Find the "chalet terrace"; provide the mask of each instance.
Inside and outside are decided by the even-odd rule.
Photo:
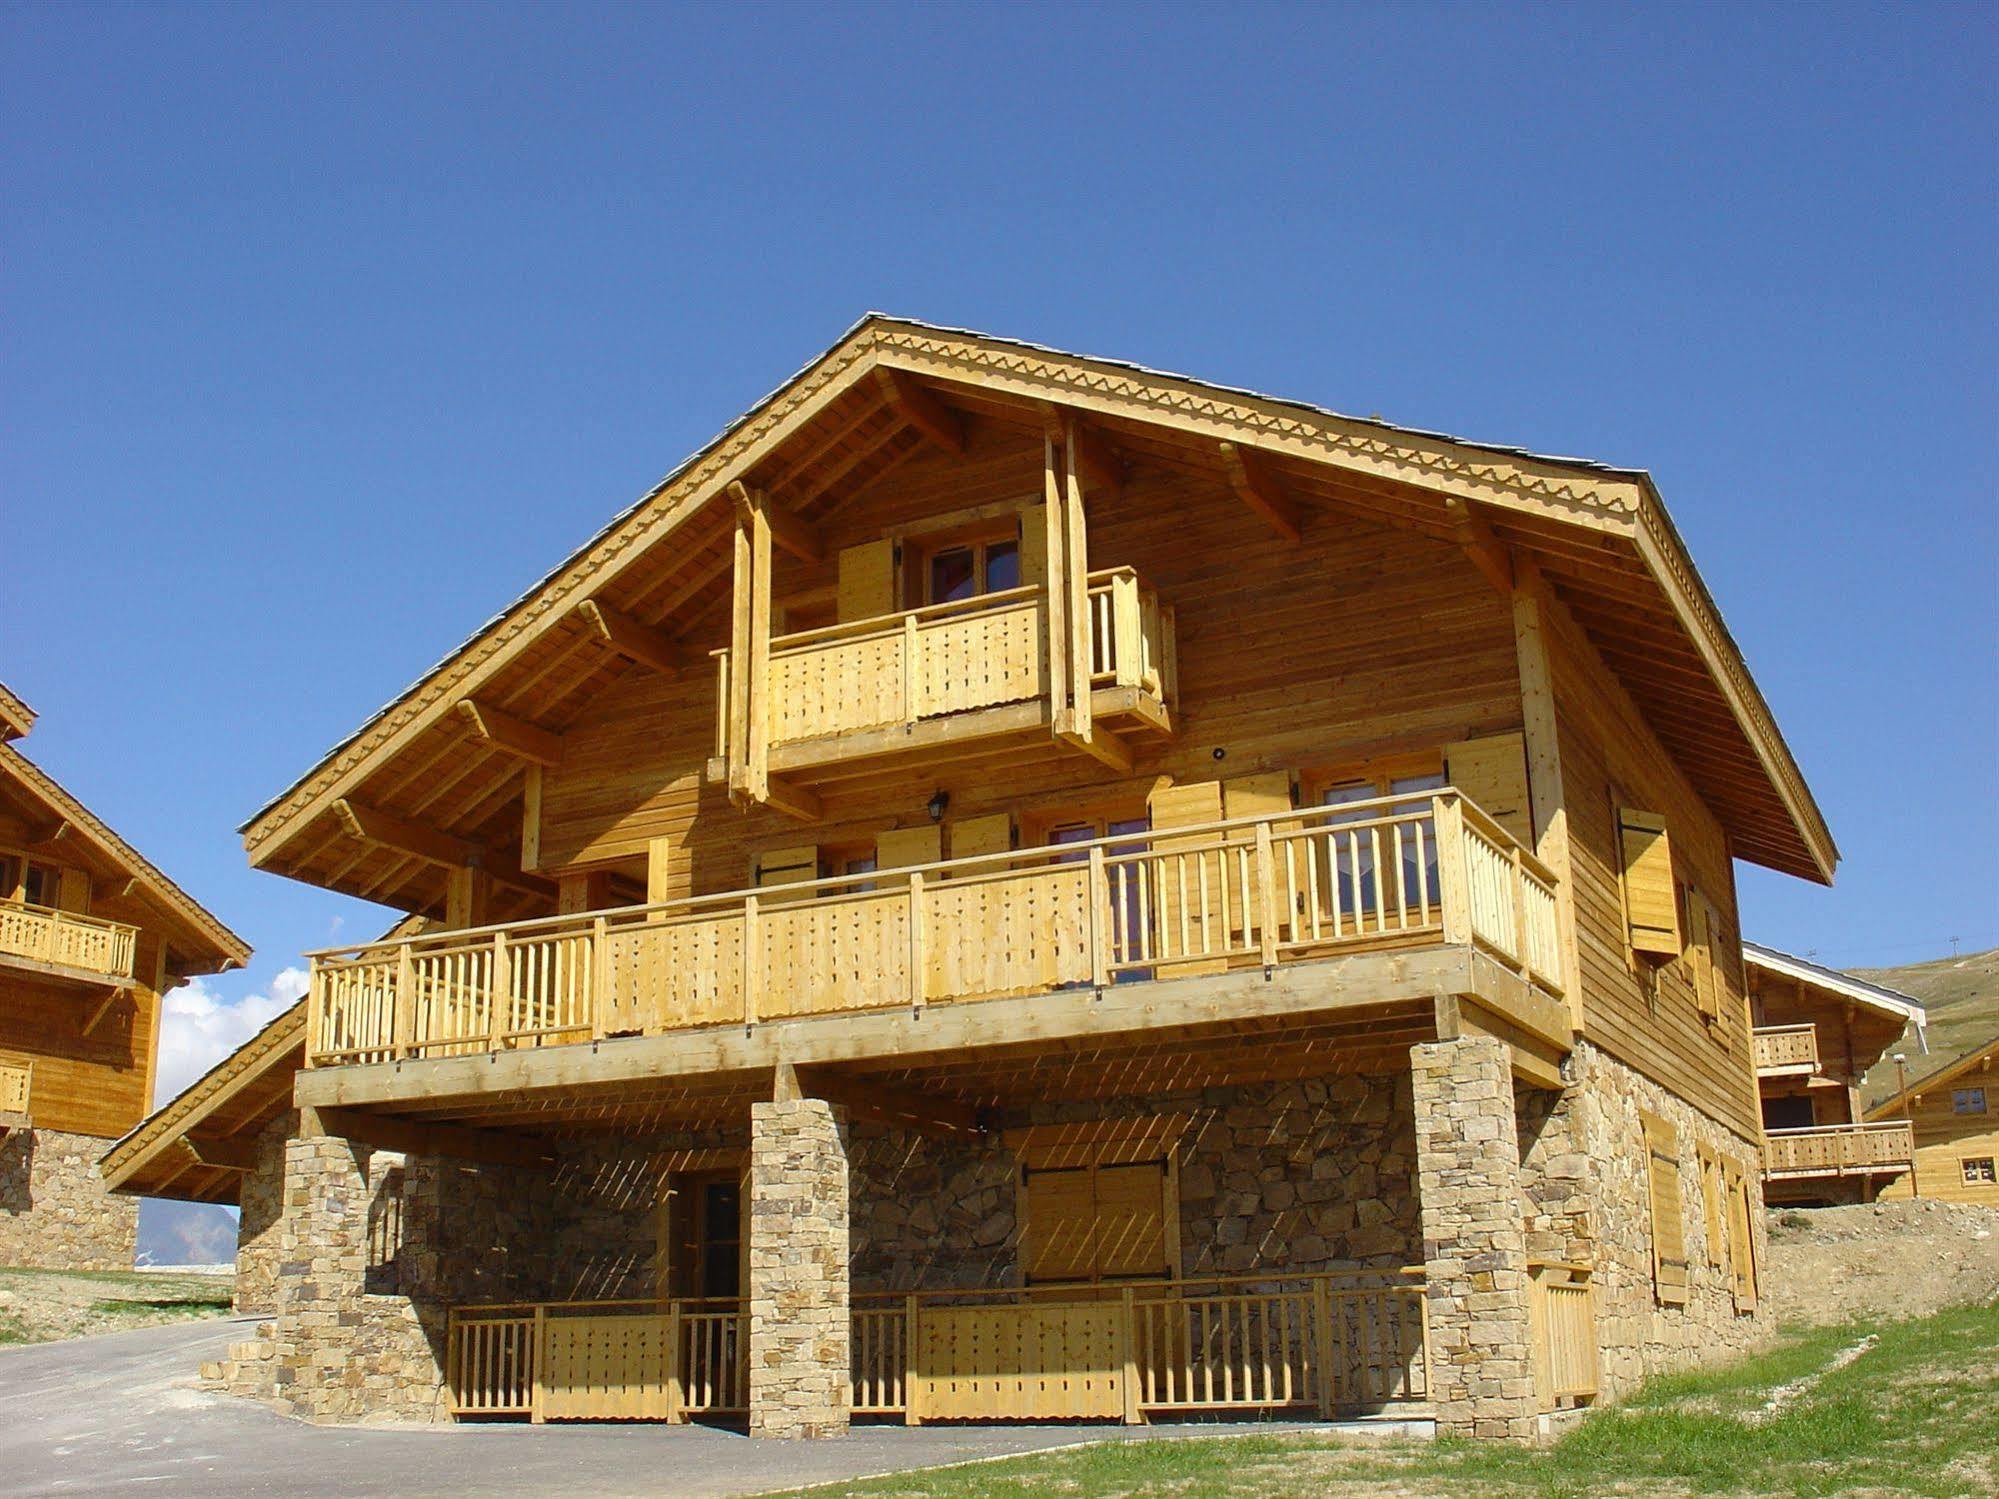
[[[291,1114],[258,1126],[278,1217],[272,1332],[223,1373],[312,1417],[743,1418],[761,1435],[834,1434],[852,1419],[1157,1419],[1197,1412],[1411,1413],[1463,1434],[1523,1438],[1553,1410],[1615,1395],[1647,1371],[1744,1343],[1755,1330],[1761,1137],[1731,860],[1829,881],[1837,852],[1783,739],[1644,473],[1484,446],[1000,338],[869,316],[258,812],[243,832],[256,866],[411,912],[421,934],[313,954]]]

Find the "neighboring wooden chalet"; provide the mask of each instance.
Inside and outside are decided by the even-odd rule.
[[[1914,1144],[1906,1122],[1869,1123],[1863,1117],[1859,1092],[1865,1073],[1913,1027],[1920,1040],[1926,1019],[1922,1005],[1910,997],[1774,949],[1745,943],[1755,1058],[1765,1135],[1765,1196],[1771,1202],[1819,1204],[1870,1200],[1909,1165]]]
[[[1762,1130],[1731,859],[1829,881],[1837,852],[1782,737],[1644,473],[1478,445],[1120,364],[875,316],[757,406],[271,802],[243,830],[255,866],[429,918],[423,935],[314,954],[296,1134],[283,1153],[283,1261],[269,1354],[288,1407],[309,1416],[742,1417],[761,1435],[837,1432],[852,1418],[1147,1418],[1196,1412],[1410,1412],[1461,1433],[1520,1438],[1556,1408],[1616,1394],[1648,1371],[1746,1344],[1756,1332]]]
[[[36,765],[12,741],[28,734],[35,716],[15,695],[0,686],[0,1265],[125,1268],[133,1262],[137,1203],[107,1195],[95,1169],[105,1145],[143,1120],[151,1104],[163,995],[186,978],[242,965],[251,950]]]
[[[1883,1187],[1881,1197],[1920,1196],[1999,1207],[1999,1174],[1995,1174],[1995,1162],[1999,1162],[1999,1036],[1967,1055],[1921,1079],[1869,1111],[1866,1118],[1884,1128],[1905,1120],[1913,1133],[1914,1157],[1911,1170]]]

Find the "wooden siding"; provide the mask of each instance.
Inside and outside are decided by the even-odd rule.
[[[1974,1070],[1942,1084],[1932,1093],[1926,1093],[1908,1110],[1916,1139],[1913,1194],[1950,1201],[1999,1206],[1999,1183],[1965,1184],[1961,1162],[1969,1158],[1990,1158],[1999,1164],[1999,1069]],[[1953,1112],[1953,1090],[1980,1087],[1986,1091],[1987,1112],[1963,1116]],[[1912,1192],[1911,1180],[1906,1174],[1884,1187],[1881,1197],[1909,1197]]]
[[[44,979],[0,966],[0,1061],[33,1061],[33,1088],[29,1112],[35,1127],[109,1138],[121,1136],[140,1122],[149,1111],[148,1089],[156,1043],[158,1000],[144,982],[113,999],[110,991]],[[157,939],[149,936],[139,942],[139,973],[150,977],[157,958]],[[83,1029],[109,997],[109,1006],[87,1035]]]
[[[1550,634],[1565,800],[1568,813],[1584,1036],[1751,1141],[1761,1138],[1760,1109],[1749,1038],[1732,864],[1719,824],[1641,718],[1625,691],[1569,621],[1559,618]],[[1670,832],[1675,881],[1695,884],[1714,905],[1717,921],[1711,940],[1720,995],[1717,1019],[1711,1023],[1701,1015],[1691,955],[1663,961],[1632,953],[1627,940],[1618,808],[1639,807],[1664,815]]]
[[[740,888],[756,852],[811,837],[822,846],[870,842],[881,830],[923,822],[923,804],[940,785],[952,794],[948,823],[1005,810],[1024,820],[1084,804],[1140,810],[1162,774],[1184,783],[1313,766],[1381,750],[1431,748],[1520,724],[1509,607],[1455,546],[1339,517],[1316,517],[1295,546],[1262,529],[1229,490],[1196,474],[1138,471],[1120,497],[1091,495],[1089,553],[1092,567],[1136,566],[1178,613],[1179,702],[1173,738],[1145,747],[1128,779],[1040,734],[995,758],[897,768],[824,785],[825,822],[808,827],[765,808],[745,816],[702,777],[717,718],[713,678],[696,671],[670,682],[645,672],[622,676],[567,733],[564,763],[546,772],[541,833],[544,869],[607,863],[638,875],[652,839],[667,839],[667,886],[655,899]],[[1037,501],[1042,482],[1040,446],[1015,431],[979,426],[969,457],[912,459],[826,522],[827,561],[815,565],[778,557],[777,599],[836,594],[839,551],[888,531],[920,532],[939,516]],[[725,620],[718,610],[690,640],[720,646]]]

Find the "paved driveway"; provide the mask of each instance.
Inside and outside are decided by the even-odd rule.
[[[1093,1437],[1129,1439],[1129,1428],[943,1428],[861,1427],[837,1441],[772,1443],[700,1426],[455,1426],[436,1428],[320,1428],[289,1420],[252,1403],[198,1390],[194,1377],[199,1362],[246,1335],[246,1323],[209,1321],[0,1351],[0,1496],[132,1494],[230,1499],[240,1496],[494,1496],[563,1495],[568,1499],[647,1495],[710,1499],[1067,1445]]]

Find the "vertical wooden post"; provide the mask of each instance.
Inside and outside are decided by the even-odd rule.
[[[309,959],[309,998],[306,1017],[306,1066],[312,1066],[316,1057],[324,1050],[325,1010],[328,1003],[326,970],[318,958]]]
[[[1335,1380],[1336,1354],[1333,1344],[1333,1321],[1330,1283],[1322,1277],[1314,1282],[1314,1338],[1316,1346],[1319,1382],[1319,1407],[1322,1418],[1331,1419],[1336,1408],[1336,1393]]]
[[[1048,653],[1048,689],[1050,698],[1052,731],[1060,736],[1071,727],[1068,680],[1069,646],[1066,618],[1067,600],[1066,559],[1063,485],[1057,459],[1058,447],[1053,432],[1044,435],[1044,513],[1047,575],[1046,634]]]
[[[1121,1376],[1122,1414],[1124,1425],[1142,1424],[1139,1382],[1135,1296],[1134,1290],[1127,1286],[1122,1291],[1121,1314],[1122,1371]]]
[[[755,1025],[758,1017],[758,992],[761,970],[759,897],[752,893],[745,897],[742,942],[744,1023],[746,1029]]]
[[[505,1047],[507,1032],[511,1029],[512,1001],[508,950],[505,931],[493,935],[489,994],[489,1048],[496,1053]]]
[[[1469,945],[1472,940],[1469,880],[1466,861],[1464,817],[1460,800],[1454,795],[1435,797],[1435,831],[1439,864],[1439,879],[1444,942],[1453,945]]]
[[[1067,621],[1070,653],[1070,683],[1074,702],[1071,721],[1072,732],[1087,742],[1092,736],[1091,663],[1091,622],[1085,518],[1074,414],[1065,412],[1063,420],[1065,548],[1064,562],[1068,591]]]
[[[523,775],[521,867],[524,871],[533,871],[539,867],[542,829],[542,810],[544,786],[544,766],[534,763],[526,766]]]
[[[1516,844],[1511,850],[1512,901],[1514,917],[1513,944],[1517,967],[1524,977],[1530,974],[1527,922],[1527,882],[1524,869],[1522,852]]]
[[[921,870],[908,874],[908,936],[909,994],[912,1011],[921,1011],[927,994],[927,935],[925,905],[925,879]]]
[[[1582,1020],[1581,985],[1576,975],[1577,937],[1575,896],[1553,680],[1548,647],[1550,613],[1557,607],[1546,583],[1532,563],[1516,557],[1513,614],[1517,666],[1521,687],[1523,727],[1536,855],[1555,877],[1561,973],[1557,974],[1570,1008],[1572,1026],[1579,1030]]]
[[[917,1296],[909,1295],[904,1299],[906,1344],[904,1362],[905,1425],[918,1426],[922,1424],[920,1391],[919,1350],[921,1345],[919,1331],[919,1302]]]
[[[416,1036],[416,1004],[412,950],[408,941],[399,945],[394,1023],[395,1053],[398,1057],[410,1056]]]
[[[593,919],[591,934],[591,956],[588,1000],[593,1039],[601,1039],[606,1035],[613,994],[613,980],[610,962],[607,918],[600,915]]]
[[[729,787],[733,799],[747,799],[749,787],[748,756],[749,696],[751,659],[750,634],[752,579],[752,552],[748,518],[739,508],[733,540],[733,584],[728,686],[729,696],[727,724]]]
[[[901,638],[903,718],[905,727],[912,727],[921,716],[921,675],[919,657],[921,645],[916,616],[905,613]]]
[[[1111,588],[1113,631],[1113,661],[1116,684],[1121,687],[1140,687],[1145,680],[1145,659],[1144,638],[1137,577],[1121,572],[1113,578]]]
[[[546,1308],[541,1304],[535,1304],[532,1330],[533,1366],[530,1419],[532,1424],[542,1424],[545,1420],[547,1354],[547,1331]]]
[[[667,1361],[666,1419],[669,1424],[682,1424],[686,1421],[685,1408],[683,1360],[684,1355],[680,1303],[670,1301],[666,1317]]]
[[[1100,843],[1089,849],[1087,871],[1088,934],[1091,983],[1099,989],[1109,985],[1110,944],[1113,919],[1109,912],[1109,884],[1105,850]]]
[[[1277,934],[1278,930],[1276,882],[1274,878],[1274,852],[1269,821],[1261,821],[1255,825],[1255,857],[1259,902],[1258,920],[1262,965],[1273,969],[1277,961]]]
[[[769,655],[771,632],[771,531],[765,496],[760,492],[751,493],[750,523],[752,588],[750,616],[750,652],[748,693],[749,789],[754,801],[768,801],[769,783],[768,758],[768,726],[770,706]]]

